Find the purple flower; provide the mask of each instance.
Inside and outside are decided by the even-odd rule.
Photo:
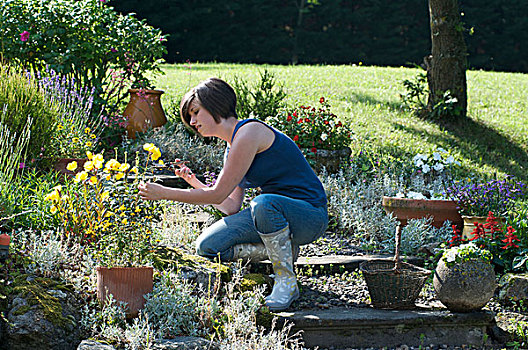
[[[19,169],[24,169],[26,166],[24,162],[21,162],[19,165]]]
[[[116,49],[112,47],[110,50],[110,51],[114,53],[117,52],[117,49]]]
[[[20,34],[20,40],[24,42],[26,42],[28,40],[29,36],[30,33],[27,31],[25,31]]]

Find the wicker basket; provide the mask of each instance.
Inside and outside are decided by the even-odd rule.
[[[396,251],[394,259],[379,259],[367,261],[360,264],[360,269],[366,281],[371,300],[372,305],[377,308],[412,308],[425,282],[430,275],[432,271],[407,263],[401,262],[399,256],[399,249],[401,242],[400,226],[398,226],[396,233]]]

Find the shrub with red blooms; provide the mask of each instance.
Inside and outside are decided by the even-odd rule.
[[[520,265],[516,258],[522,252],[528,253],[528,249],[523,248],[520,240],[515,234],[516,230],[511,226],[506,226],[506,232],[505,234],[493,212],[489,211],[485,224],[474,222],[475,227],[471,234],[469,239],[464,239],[455,224],[453,227],[453,236],[446,244],[448,248],[470,242],[474,243],[477,247],[489,250],[493,256],[492,263],[505,271],[509,271],[515,269],[519,269],[524,266],[525,260]]]
[[[330,106],[323,96],[319,99],[320,107],[301,106],[292,110],[284,111],[277,116],[268,118],[266,122],[287,135],[301,148],[316,154],[318,149],[331,150],[341,149],[350,145],[350,140],[352,136],[352,130],[348,125],[338,120],[337,116],[330,111]]]

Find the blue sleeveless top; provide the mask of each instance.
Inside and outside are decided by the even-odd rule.
[[[248,123],[253,122],[259,122],[271,129],[275,133],[275,138],[271,146],[263,152],[257,153],[249,169],[239,185],[242,188],[249,188],[260,187],[263,193],[283,195],[290,198],[303,200],[317,207],[327,206],[327,198],[322,184],[297,146],[288,136],[257,119],[247,119],[238,122],[234,130],[231,140],[232,141],[239,128]],[[229,145],[224,156],[224,162],[228,159]]]

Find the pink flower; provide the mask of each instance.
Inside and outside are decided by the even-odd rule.
[[[112,47],[110,50],[110,51],[115,53],[116,51],[117,53],[117,49],[116,49]]]
[[[19,169],[24,169],[26,167],[24,162],[21,162],[19,165]]]
[[[26,42],[28,40],[29,36],[30,33],[27,31],[25,31],[20,34],[20,40],[24,42]]]

